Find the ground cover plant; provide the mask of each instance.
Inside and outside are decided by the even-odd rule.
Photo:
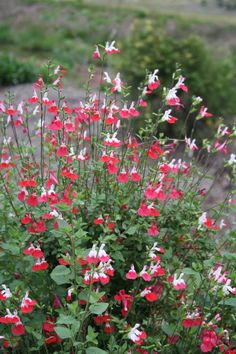
[[[110,77],[104,66],[107,58],[122,54],[113,41],[96,47],[92,56],[100,74],[97,92],[93,92],[90,85],[96,73],[90,68],[85,99],[72,108],[63,95],[63,78],[66,70],[57,65],[50,74],[55,78],[48,85],[41,77],[34,83],[31,96],[16,103],[10,93],[0,101],[1,132],[0,201],[2,207],[0,233],[0,345],[2,353],[75,353],[79,354],[134,353],[236,353],[235,323],[236,289],[234,231],[226,230],[231,226],[225,215],[229,209],[236,209],[232,188],[223,199],[210,208],[204,204],[210,189],[205,186],[210,159],[222,155],[223,161],[219,173],[226,169],[231,185],[235,180],[236,155],[229,150],[235,134],[235,126],[227,127],[220,121],[213,141],[204,140],[201,146],[194,137],[194,129],[182,139],[172,139],[159,133],[159,125],[177,124],[176,111],[184,109],[184,95],[188,90],[188,82],[179,71],[173,74],[170,87],[163,86],[156,70],[148,73],[137,102],[129,102],[128,86],[120,74]],[[195,122],[217,119],[207,110],[201,97],[193,97],[186,119],[186,125],[190,113],[195,115]],[[137,134],[135,126],[137,118],[142,116],[149,103],[150,94],[158,96],[160,105],[153,113],[155,120],[147,119]],[[178,146],[185,147],[179,156]]]

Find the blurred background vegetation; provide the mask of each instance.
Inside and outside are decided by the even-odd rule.
[[[52,60],[68,69],[67,80],[71,86],[80,87],[87,77],[88,64],[92,63],[91,55],[95,44],[116,39],[118,44],[122,51],[122,55],[116,57],[114,63],[108,63],[110,70],[121,72],[123,80],[138,86],[145,77],[146,69],[150,71],[159,68],[161,81],[166,85],[170,84],[169,80],[178,63],[190,87],[190,92],[205,98],[204,102],[212,113],[223,115],[233,118],[236,113],[234,102],[236,95],[236,0],[93,0],[0,0],[0,86],[13,85],[34,81],[38,73],[45,72],[45,64],[48,60]]]

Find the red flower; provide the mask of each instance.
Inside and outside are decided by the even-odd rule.
[[[147,281],[147,282],[151,281],[152,277],[151,276],[147,271],[147,265],[145,265],[139,275],[143,278],[143,280]]]
[[[20,308],[21,306],[21,312],[24,313],[31,313],[33,311],[34,307],[37,303],[35,300],[30,299],[28,295],[29,295],[29,293],[27,290],[26,294],[23,299]]]
[[[32,270],[34,271],[38,271],[47,269],[49,265],[45,260],[44,258],[40,259],[37,259],[36,263],[32,266]]]
[[[104,223],[104,220],[101,214],[100,214],[98,218],[95,218],[93,222],[95,225],[99,225]]]
[[[24,225],[26,225],[30,223],[31,223],[32,219],[30,213],[29,213],[25,214],[25,216],[21,219],[21,223]]]
[[[56,152],[59,157],[65,157],[69,155],[69,153],[65,144],[62,144],[57,150]]]
[[[158,294],[154,291],[154,287],[152,286],[147,288],[146,288],[142,291],[140,295],[142,296],[140,297],[145,297],[147,301],[152,302],[156,301],[158,298]]]
[[[29,246],[27,250],[26,248],[23,252],[23,254],[28,255],[32,255],[32,253],[35,249],[34,245],[31,243],[30,244],[30,248]]]
[[[104,328],[104,332],[107,333],[113,333],[115,330],[115,326],[113,326],[109,323],[106,323]]]
[[[125,317],[130,309],[132,304],[133,297],[130,295],[125,293],[125,290],[120,290],[118,294],[115,295],[114,299],[117,301],[121,301],[123,307],[121,313],[123,317]]]
[[[36,229],[38,233],[44,233],[46,230],[46,226],[43,220],[41,218],[37,223],[37,229]]]
[[[34,89],[34,95],[32,97],[28,98],[28,102],[31,104],[37,103],[39,100],[36,92]]]
[[[32,250],[29,254],[34,258],[38,259],[39,258],[43,258],[44,254],[39,245],[37,247]]]
[[[66,266],[70,264],[70,262],[66,260],[62,257],[58,259],[59,264]]]
[[[53,102],[51,107],[48,108],[48,112],[54,114],[58,112],[58,108],[55,102]]]
[[[101,58],[101,57],[98,46],[96,44],[95,49],[95,51],[93,53],[93,59],[96,60]]]
[[[126,279],[133,280],[135,280],[137,278],[137,274],[133,264],[132,264],[130,269],[128,273],[126,273]]]
[[[139,182],[141,180],[141,176],[137,171],[135,167],[133,167],[131,171],[131,180],[135,182]]]
[[[10,105],[10,106],[6,111],[7,114],[12,116],[17,113],[17,109],[14,109],[13,105]]]
[[[62,305],[59,298],[56,294],[54,294],[53,307],[54,308],[62,308]]]
[[[211,352],[214,347],[218,345],[217,344],[218,338],[216,333],[215,333],[213,329],[207,330],[208,329],[204,329],[202,333],[202,342],[200,348],[203,353]]]
[[[152,159],[156,159],[165,152],[164,151],[164,150],[160,148],[159,142],[158,141],[154,143],[149,149],[147,153],[148,156]]]
[[[26,202],[29,206],[36,207],[38,204],[38,199],[35,193],[31,194],[26,200]]]
[[[24,189],[26,188],[23,189],[19,192],[17,196],[19,201],[22,202],[24,202],[25,198],[25,195],[29,193]]]
[[[45,342],[47,345],[53,343],[60,343],[62,340],[56,333],[52,335],[48,334],[48,336],[49,337],[45,338]]]
[[[127,183],[129,179],[129,175],[128,174],[125,170],[126,169],[122,169],[122,171],[120,173],[117,177],[118,182],[121,183]]]
[[[9,310],[10,309],[6,309],[7,315],[3,316],[5,317],[0,317],[0,323],[9,324],[7,323],[13,324],[18,323],[20,320],[18,314],[17,316],[17,311],[14,311],[13,315]]]
[[[60,117],[55,117],[49,125],[47,125],[47,129],[54,131],[58,131],[62,129],[63,128],[63,124],[59,118]]]
[[[194,326],[198,327],[202,325],[202,319],[198,318],[186,318],[188,319],[184,319],[182,323],[183,325],[183,327],[187,328],[196,327]]]
[[[37,186],[37,182],[33,179],[25,179],[19,182],[18,183],[19,186],[22,187],[35,187]]]
[[[207,113],[207,108],[203,106],[201,106],[200,111],[199,113],[201,117],[211,117],[214,115],[212,114],[208,112]]]
[[[25,328],[21,322],[18,323],[11,328],[11,330],[12,334],[16,336],[20,336],[24,334],[25,334]]]
[[[120,110],[119,114],[121,118],[125,119],[129,119],[130,117],[130,113],[129,109],[128,109],[126,104],[124,104],[124,107]]]
[[[158,229],[156,225],[156,221],[155,223],[154,221],[148,230],[148,234],[151,236],[157,236],[159,233]]]
[[[49,318],[43,323],[42,327],[44,331],[49,332],[53,332],[54,330],[55,323],[54,322],[51,318]]]

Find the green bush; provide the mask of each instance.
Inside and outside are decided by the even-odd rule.
[[[6,53],[0,53],[0,85],[4,86],[5,85],[14,85],[22,83],[31,82],[35,80],[37,76],[37,72],[32,62],[28,61],[18,61],[12,54]]]
[[[234,112],[234,99],[236,91],[234,83],[235,73],[235,67],[232,59],[217,59],[214,54],[198,36],[194,35],[183,38],[179,38],[167,35],[164,31],[156,28],[154,22],[148,21],[141,27],[138,23],[134,28],[123,49],[125,57],[119,65],[119,68],[123,74],[126,81],[135,86],[144,80],[146,67],[150,72],[157,68],[159,69],[160,78],[163,85],[171,86],[170,78],[170,74],[176,70],[176,63],[179,64],[186,77],[186,81],[190,89],[190,93],[194,93],[199,96],[204,97],[204,102],[213,113],[217,111],[221,114]]]
[[[0,42],[2,45],[7,44],[14,42],[13,40],[13,36],[10,28],[7,24],[0,24]]]

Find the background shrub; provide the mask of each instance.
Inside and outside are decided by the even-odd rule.
[[[166,34],[164,30],[157,30],[154,22],[147,21],[142,27],[137,23],[132,32],[131,36],[127,39],[124,50],[124,60],[120,64],[120,68],[128,82],[135,86],[140,84],[144,79],[145,68],[151,71],[158,68],[163,85],[171,85],[170,78],[170,74],[176,70],[176,63],[179,63],[189,83],[190,91],[199,96],[204,97],[205,103],[211,111],[222,114],[227,113],[232,113],[234,108],[233,98],[236,92],[235,86],[233,83],[235,76],[235,66],[232,58],[224,59],[216,59],[214,54],[198,36],[192,34],[186,38],[178,38]]]
[[[34,81],[37,76],[37,71],[33,65],[34,64],[30,61],[18,61],[12,54],[6,53],[0,53],[0,85],[4,86],[5,85],[14,85]]]

